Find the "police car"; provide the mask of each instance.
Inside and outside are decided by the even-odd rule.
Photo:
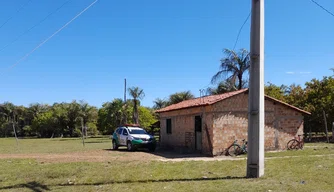
[[[117,128],[114,132],[112,136],[112,144],[113,150],[117,150],[119,146],[126,146],[128,151],[132,151],[138,148],[147,148],[151,151],[155,151],[156,147],[156,142],[155,138],[151,135],[150,135],[143,129],[138,125],[125,125]]]

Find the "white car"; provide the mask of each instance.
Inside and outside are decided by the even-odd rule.
[[[117,150],[119,146],[126,146],[128,151],[132,151],[136,149],[137,148],[147,148],[151,151],[155,151],[156,147],[156,142],[155,138],[151,135],[150,135],[143,129],[139,127],[132,125],[127,125],[119,127],[114,131],[112,138],[112,145],[114,150]]]

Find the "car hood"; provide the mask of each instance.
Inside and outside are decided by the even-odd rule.
[[[146,139],[153,138],[152,136],[145,134],[131,134],[131,136],[142,139]]]

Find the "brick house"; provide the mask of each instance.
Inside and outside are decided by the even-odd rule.
[[[188,100],[175,104],[166,107],[156,111],[160,117],[160,143],[162,147],[169,147],[176,148],[188,151],[199,151],[205,154],[212,155],[221,155],[227,147],[236,139],[240,140],[247,139],[248,117],[248,90],[244,89],[236,91],[218,95],[207,96],[199,98]],[[310,113],[288,104],[268,96],[265,96],[265,150],[281,150],[286,149],[287,142],[295,136],[299,135],[303,135],[303,115],[309,115]]]

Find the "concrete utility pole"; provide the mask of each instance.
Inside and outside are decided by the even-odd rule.
[[[247,170],[247,177],[255,178],[260,177],[264,175],[264,106],[264,0],[252,0],[251,30],[250,51],[251,62],[250,69],[249,94],[248,109],[248,147]]]

